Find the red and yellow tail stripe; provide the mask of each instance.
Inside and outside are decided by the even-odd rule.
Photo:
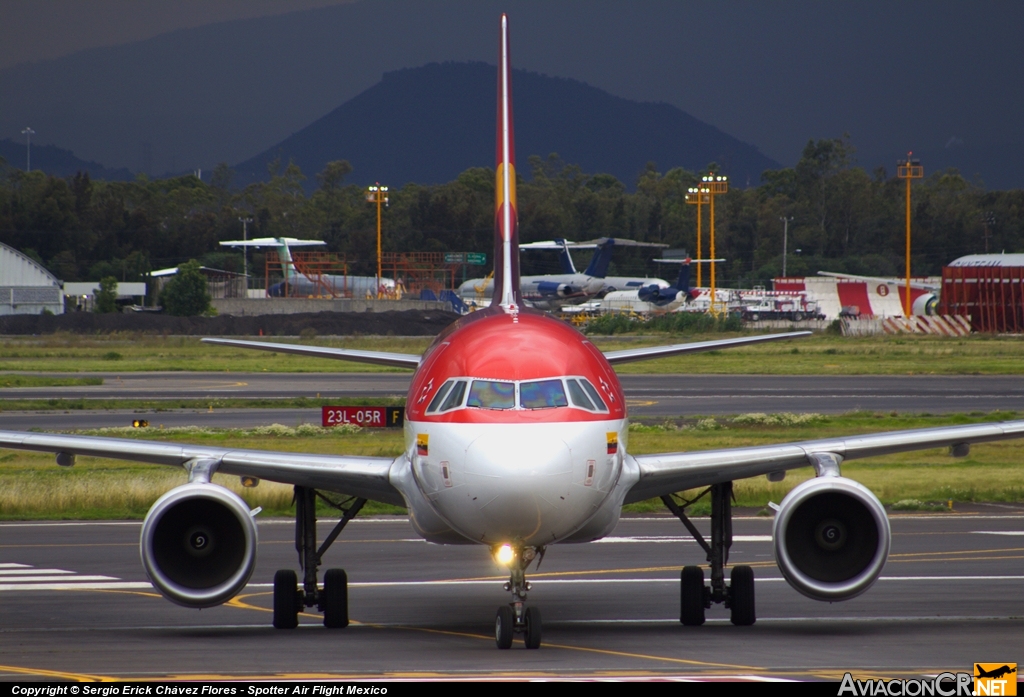
[[[491,302],[509,310],[517,308],[520,303],[520,284],[515,166],[514,161],[514,140],[511,101],[511,72],[509,54],[507,16],[503,14],[501,21],[501,39],[498,75],[496,152],[495,241],[494,266],[494,295]]]

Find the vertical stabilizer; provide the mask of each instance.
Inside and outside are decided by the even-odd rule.
[[[590,263],[584,273],[595,278],[604,278],[606,277],[612,254],[615,246],[615,242],[614,238],[603,238],[598,244]]]
[[[275,240],[278,242],[278,252],[280,261],[285,282],[292,281],[296,274],[287,239],[282,237]]]
[[[553,241],[560,245],[559,257],[561,268],[561,273],[569,275],[575,275],[577,272],[569,250],[567,241],[563,238],[557,238]]]
[[[494,294],[492,302],[512,312],[521,304],[517,214],[516,205],[516,179],[514,159],[514,144],[511,102],[511,73],[509,57],[508,30],[507,16],[503,14],[501,20],[501,36],[498,75],[497,104],[495,239],[494,268]]]

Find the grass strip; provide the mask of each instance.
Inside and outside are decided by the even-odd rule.
[[[342,397],[245,398],[189,399],[168,399],[164,400],[59,398],[39,399],[4,399],[0,404],[0,412],[28,411],[127,410],[156,413],[179,409],[261,409],[318,408],[322,406],[333,406],[341,403],[352,406],[404,406],[406,399],[404,394],[385,397]]]
[[[49,454],[0,450],[0,519],[141,519],[158,496],[187,480],[184,470],[95,458],[80,458],[75,468],[58,468]],[[872,489],[884,503],[901,509],[927,510],[958,502],[1024,502],[1024,439],[973,446],[968,457],[953,459],[941,448],[843,463],[843,474]],[[939,415],[860,412],[838,416],[745,414],[733,417],[703,417],[632,424],[628,449],[635,454],[739,447],[902,429],[958,425],[1016,418],[1016,412]],[[100,435],[306,453],[397,456],[404,448],[402,432],[351,428],[324,429],[308,424],[294,428],[278,425],[247,429],[211,429],[195,427],[170,429],[101,429],[82,433]],[[780,501],[792,487],[814,475],[810,467],[791,471],[783,482],[770,483],[763,476],[735,482],[737,505],[758,508]],[[292,515],[292,487],[265,481],[253,489],[242,488],[237,477],[216,474],[215,481],[239,493],[252,506],[262,506],[267,515]],[[661,502],[654,500],[627,506],[627,512],[663,511]],[[372,503],[366,513],[403,513],[401,508]],[[699,516],[707,511],[699,504],[690,511]],[[323,516],[331,516],[330,508],[323,508]]]
[[[979,335],[956,337],[901,335],[865,337],[843,337],[825,332],[807,338],[623,365],[618,370],[623,373],[750,374],[822,374],[833,375],[894,374],[1024,374],[1024,337]],[[408,372],[398,369],[334,360],[308,358],[201,344],[198,337],[168,337],[140,334],[87,335],[56,334],[39,337],[0,337],[0,371],[66,372],[70,364],[78,372],[198,371],[213,372]],[[595,336],[589,337],[603,351],[752,335],[757,332],[698,333]],[[307,343],[344,348],[421,354],[432,340],[422,337],[320,337]],[[267,341],[294,342],[296,338],[266,337]]]
[[[103,384],[103,378],[97,377],[56,377],[33,375],[6,374],[0,376],[0,388],[23,387],[44,387],[67,386],[94,386]]]

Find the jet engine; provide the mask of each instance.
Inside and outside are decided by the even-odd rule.
[[[152,582],[168,600],[187,607],[204,608],[221,604],[232,598],[245,586],[255,567],[258,536],[249,508],[241,498],[226,488],[202,481],[183,485],[171,490],[157,500],[146,516],[142,529],[140,544],[142,563]]]
[[[570,284],[547,281],[542,281],[537,283],[537,293],[543,297],[555,297],[562,298],[571,297],[577,295],[581,292],[580,289]]]
[[[838,601],[853,598],[867,590],[879,576],[889,553],[891,536],[888,518],[882,505],[872,492],[857,482],[838,476],[821,476],[802,483],[793,489],[780,504],[774,521],[773,536],[776,561],[786,580],[799,592],[815,600]]]

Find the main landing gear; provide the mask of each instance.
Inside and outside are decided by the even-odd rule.
[[[328,569],[324,575],[323,588],[318,587],[317,574],[323,555],[351,519],[355,517],[367,500],[360,498],[347,499],[348,506],[344,507],[330,500],[312,488],[295,486],[296,520],[296,547],[304,577],[302,586],[298,587],[297,576],[294,570],[278,570],[274,576],[273,593],[273,627],[280,629],[294,629],[298,624],[298,614],[306,607],[314,607],[323,612],[325,626],[329,628],[344,628],[349,624],[348,613],[347,576],[343,569]],[[316,501],[318,497],[343,513],[342,517],[318,549],[316,531]]]
[[[510,649],[514,634],[524,634],[525,649],[536,649],[540,647],[542,634],[542,623],[540,610],[536,607],[526,607],[527,593],[532,587],[525,579],[525,571],[534,558],[543,558],[544,548],[506,546],[498,551],[498,556],[504,552],[512,556],[508,564],[510,571],[510,578],[503,588],[512,593],[512,602],[498,608],[495,623],[495,638],[498,649]]]
[[[694,499],[683,502],[683,508],[670,496],[663,496],[662,501],[680,520],[706,553],[711,570],[710,586],[705,586],[703,569],[698,566],[685,566],[681,573],[681,604],[680,621],[686,626],[699,626],[705,622],[705,610],[711,607],[712,603],[721,603],[731,610],[731,621],[734,625],[747,626],[754,624],[756,619],[753,569],[748,566],[733,566],[729,586],[725,582],[725,567],[732,542],[731,504],[733,496],[731,481],[713,485]],[[711,540],[709,544],[685,514],[683,509],[710,492],[711,496]]]

